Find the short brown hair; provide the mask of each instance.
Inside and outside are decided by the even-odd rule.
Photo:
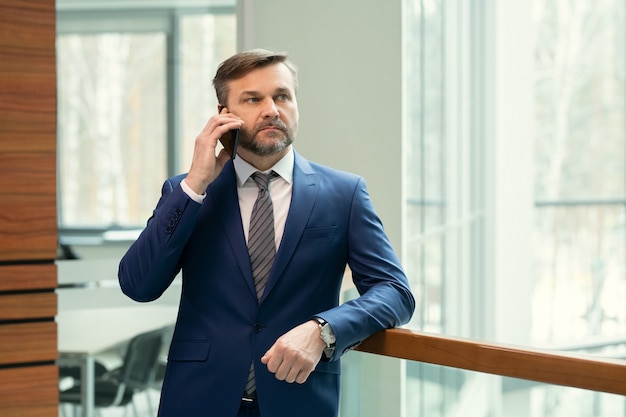
[[[219,104],[226,106],[226,101],[228,94],[228,83],[233,80],[240,78],[244,76],[253,70],[259,68],[274,64],[283,63],[290,71],[293,77],[295,87],[297,88],[297,68],[288,58],[287,54],[283,52],[275,52],[263,49],[253,49],[236,54],[226,60],[220,64],[214,77],[213,82]]]

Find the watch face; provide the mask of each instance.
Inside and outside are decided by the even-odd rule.
[[[335,343],[336,342],[336,338],[328,324],[325,324],[321,329],[321,336],[324,341],[327,345],[331,345]]]

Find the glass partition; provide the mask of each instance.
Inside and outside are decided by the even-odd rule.
[[[406,366],[406,379],[402,385],[406,402],[402,415],[406,417],[454,417],[458,416],[487,417],[614,417],[626,414],[626,400],[623,396],[524,380],[392,358],[383,358],[389,368],[402,363]],[[381,380],[374,381],[367,385],[360,380],[364,377],[363,363],[378,356],[365,353],[349,352],[343,366],[342,407],[340,416],[379,415],[395,405],[376,402],[376,397],[382,397],[380,391],[385,389],[385,381]],[[378,410],[364,410],[360,407],[369,400]]]
[[[535,343],[562,346],[590,343],[624,336],[626,332],[626,312],[623,301],[626,290],[625,258],[626,250],[625,220],[626,216],[626,168],[624,64],[626,57],[624,23],[626,18],[624,2],[611,0],[596,4],[553,1],[533,1],[534,56],[535,148],[535,236],[533,249],[535,262],[532,339]]]
[[[441,0],[405,0],[405,46],[405,194],[404,263],[419,301],[419,310],[410,326],[415,329],[508,342],[507,326],[517,328],[519,339],[534,346],[563,348],[583,342],[610,339],[626,334],[626,310],[622,301],[626,293],[626,165],[624,64],[626,60],[625,32],[626,4],[613,0],[597,4],[553,0],[532,2],[514,7],[496,7],[496,1],[449,2]],[[513,181],[504,188],[499,184],[512,178],[522,178],[522,186],[528,182],[532,190],[526,201],[520,198]],[[520,97],[507,92],[520,84],[532,90],[529,105],[515,101]],[[529,120],[528,135],[510,141],[519,120]],[[523,21],[524,32],[511,31],[506,19]],[[527,243],[512,223],[529,224]],[[524,292],[507,289],[513,276]],[[521,242],[513,251],[505,249],[514,238]],[[519,304],[518,310],[502,306],[510,301]],[[515,261],[508,270],[503,254]],[[518,43],[526,49],[516,49],[515,39],[532,39]],[[508,195],[515,197],[516,206],[507,201]],[[511,66],[501,57],[510,54]],[[514,163],[527,158],[530,164]],[[502,114],[514,118],[498,120]]]
[[[405,155],[405,210],[404,263],[419,301],[416,316],[410,324],[411,329],[504,342],[514,332],[529,345],[624,358],[626,275],[626,143],[624,70],[626,59],[626,6],[623,1],[611,0],[602,3],[537,0],[522,6],[487,0],[452,2],[441,0],[405,0],[405,108],[406,124]],[[498,416],[612,416],[625,414],[623,397],[474,374],[415,363],[406,364],[407,416],[481,415]],[[506,235],[509,224],[496,221],[502,206],[508,207],[511,221],[530,225],[528,245],[508,256],[528,258],[523,274],[516,268],[507,270],[502,248],[520,236]],[[533,190],[527,201],[519,200],[519,213],[499,191],[518,196],[515,189],[493,189],[513,168],[517,177],[530,179]],[[521,97],[506,93],[521,84],[532,90],[530,106],[515,100]],[[510,141],[520,120],[530,120],[529,136]],[[529,290],[518,292],[507,288],[510,273]],[[530,165],[504,163],[528,157]],[[507,22],[522,20],[513,31]],[[511,119],[497,119],[500,114],[513,115]],[[507,302],[522,308],[508,308]],[[474,401],[465,401],[470,392]]]

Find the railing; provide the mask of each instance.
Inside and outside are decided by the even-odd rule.
[[[558,385],[567,386],[608,393],[626,395],[626,361],[590,355],[524,348],[502,344],[416,332],[404,329],[391,329],[374,335],[358,346],[357,350],[364,352],[480,372]]]

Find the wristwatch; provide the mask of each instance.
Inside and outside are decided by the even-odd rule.
[[[334,352],[336,343],[336,338],[334,333],[330,325],[323,319],[319,317],[314,317],[314,319],[318,324],[320,328],[321,336],[322,341],[326,344],[323,357],[327,360],[331,358]]]

